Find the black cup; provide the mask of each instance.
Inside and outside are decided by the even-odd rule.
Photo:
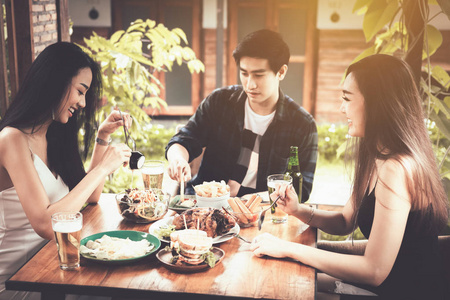
[[[138,151],[132,151],[130,159],[129,165],[131,169],[141,169],[144,164],[145,160],[145,156],[141,153]]]

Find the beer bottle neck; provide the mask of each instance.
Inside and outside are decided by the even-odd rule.
[[[289,160],[288,169],[290,171],[300,171],[298,158],[297,153],[291,153]]]

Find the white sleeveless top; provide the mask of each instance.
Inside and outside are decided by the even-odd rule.
[[[46,240],[40,237],[33,229],[23,209],[14,186],[1,192],[0,193],[0,300],[7,299],[34,299],[34,296],[39,296],[39,293],[30,293],[11,291],[5,291],[5,282],[13,274],[31,257],[45,244]],[[33,162],[40,179],[51,203],[56,202],[68,194],[69,189],[60,176],[55,177],[42,160],[36,155],[32,153]]]

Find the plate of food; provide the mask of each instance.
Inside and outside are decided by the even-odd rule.
[[[177,195],[173,197],[169,203],[169,209],[171,209],[177,212],[177,213],[181,213],[186,210],[192,208],[196,207],[197,202],[196,197],[195,195],[185,195],[183,196],[184,200],[182,202],[181,200],[181,195]]]
[[[156,236],[144,232],[120,230],[118,231],[114,231],[102,232],[83,238],[80,243],[80,255],[91,261],[113,264],[125,264],[134,262],[142,259],[157,251],[161,245],[160,241]]]
[[[171,244],[158,252],[156,256],[165,267],[172,271],[186,273],[190,273],[204,271],[214,267],[223,259],[225,252],[221,249],[216,247],[212,247],[212,238],[207,236],[205,231],[191,229],[186,230],[182,230],[171,235]]]
[[[170,236],[172,232],[187,229],[198,229],[202,231],[205,231],[207,236],[212,238],[212,243],[215,244],[221,243],[231,239],[234,234],[239,234],[240,228],[234,217],[230,215],[222,210],[211,208],[193,208],[185,211],[179,215],[161,219],[152,224],[149,229],[149,233],[157,237],[164,242],[170,243]]]
[[[170,195],[163,191],[158,189],[141,190],[141,189],[134,188],[125,190],[125,193],[116,194],[116,201],[118,206],[119,212],[126,221],[137,223],[149,223],[163,218],[167,212]]]

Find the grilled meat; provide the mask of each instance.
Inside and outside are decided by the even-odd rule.
[[[215,237],[219,235],[222,235],[230,231],[236,224],[236,222],[234,218],[221,210],[212,208],[194,208],[185,211],[180,215],[176,216],[173,221],[176,230],[185,229],[184,217],[186,219],[186,223],[187,229],[197,229],[197,225],[199,228],[198,229],[202,230],[206,232],[208,237]]]

